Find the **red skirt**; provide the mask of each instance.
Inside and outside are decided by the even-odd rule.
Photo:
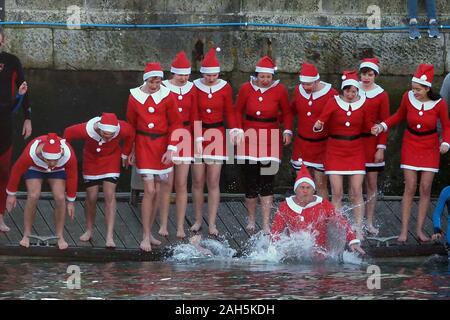
[[[166,165],[161,162],[164,153],[166,153],[168,144],[168,136],[166,135],[160,137],[154,138],[139,134],[137,134],[135,140],[136,165],[136,169],[137,173],[142,174],[165,174],[171,172],[173,168],[173,164]]]
[[[364,137],[362,138],[365,152],[366,166],[366,167],[371,168],[381,168],[385,166],[385,162],[377,163],[375,161],[375,153],[377,152],[378,138],[375,136],[372,136],[368,137]]]
[[[302,137],[297,136],[294,141],[293,154],[292,152],[291,162],[295,169],[298,170],[300,165],[298,160],[301,158],[303,163],[308,167],[312,167],[320,170],[324,170],[324,164],[327,141],[326,137],[324,140],[311,141],[307,140],[300,138]]]
[[[215,128],[202,128],[203,146],[202,156],[201,158],[205,160],[228,160],[227,143],[227,138],[225,128],[223,126]]]
[[[177,149],[173,157],[174,164],[187,163],[192,163],[194,160],[194,149],[195,145],[194,143],[192,131],[190,126],[185,126],[178,136]]]
[[[325,173],[328,174],[349,175],[358,174],[365,174],[365,153],[364,151],[363,140],[360,138],[353,140],[345,140],[335,139],[330,137],[327,142],[325,161]]]
[[[438,172],[439,170],[440,160],[439,141],[437,133],[423,136],[418,136],[413,134],[406,130],[405,131],[402,144],[401,157],[401,169],[408,169],[416,171],[423,171]]]
[[[282,156],[282,145],[283,147],[282,137],[279,129],[262,129],[248,128],[245,132],[245,140],[236,149],[236,159],[241,160],[246,160],[266,162],[269,161],[281,162]]]

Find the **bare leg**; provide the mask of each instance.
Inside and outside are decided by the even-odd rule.
[[[177,232],[176,236],[181,239],[185,237],[186,235],[184,231],[184,223],[187,205],[188,196],[187,191],[187,182],[190,164],[180,164],[176,165],[175,172],[175,180],[176,202],[176,216]]]
[[[366,206],[367,216],[367,231],[372,234],[378,234],[379,230],[374,227],[374,217],[377,200],[377,184],[378,172],[367,172],[366,176],[367,196],[367,202]]]
[[[31,234],[32,227],[34,220],[36,209],[36,207],[40,197],[41,190],[43,179],[26,179],[27,195],[27,199],[24,210],[24,231],[22,240],[20,241],[20,245],[24,247],[29,247],[29,237]]]
[[[332,198],[332,203],[335,207],[337,210],[341,210],[342,206],[343,192],[343,176],[334,174],[333,174],[329,176],[331,186]]]
[[[263,224],[262,229],[265,234],[269,234],[270,232],[270,212],[273,205],[273,196],[263,196],[265,197],[261,197],[261,207],[262,212]]]
[[[398,238],[398,242],[404,242],[407,240],[408,232],[409,221],[410,217],[413,198],[416,192],[417,184],[417,172],[409,169],[404,169],[405,187],[402,202],[402,223],[400,236]]]
[[[430,238],[427,237],[423,231],[424,222],[426,218],[430,202],[431,190],[433,180],[435,173],[431,172],[421,171],[420,190],[420,197],[418,209],[418,218],[416,232],[419,239],[424,242],[430,241]]]
[[[248,215],[248,224],[245,228],[250,232],[255,232],[256,228],[256,215],[257,199],[259,198],[245,198],[245,205],[247,209]]]
[[[62,179],[49,179],[48,182],[51,188],[53,195],[55,203],[55,211],[54,209],[55,221],[56,235],[58,238],[58,246],[60,250],[67,249],[68,245],[64,238],[64,227],[66,211],[66,201],[65,197],[66,181]]]
[[[117,206],[115,193],[116,191],[116,184],[109,182],[105,181],[103,184],[103,189],[105,200],[105,220],[107,232],[106,239],[106,248],[115,248],[116,246],[114,242],[114,236],[113,238],[114,231],[114,227],[116,212],[116,208]]]
[[[80,241],[89,241],[92,237],[95,220],[96,214],[96,208],[99,186],[93,186],[86,189],[85,209],[86,225],[86,230],[84,234],[80,236]]]
[[[216,236],[220,233],[219,232],[216,226],[216,222],[218,209],[220,201],[220,176],[222,164],[208,164],[207,167],[207,177],[208,199],[208,214],[209,234]]]
[[[162,182],[160,186],[159,199],[159,208],[160,224],[159,235],[166,237],[169,235],[168,230],[168,220],[170,205],[170,198],[173,187],[174,173],[173,171],[169,173],[168,181]]]
[[[5,224],[4,219],[4,214],[7,214],[5,213],[0,213],[0,232],[9,232],[10,230],[10,228]]]
[[[201,228],[203,217],[202,210],[203,212],[204,193],[205,177],[206,163],[195,163],[192,167],[192,179],[193,179],[192,183],[193,203],[194,208],[195,212],[195,222],[193,226],[189,229],[194,232],[198,232]]]
[[[143,239],[139,247],[144,251],[148,252],[151,251],[151,245],[150,241],[151,233],[151,222],[154,209],[153,206],[155,199],[156,190],[154,180],[146,180],[144,177],[143,181],[144,187],[144,194],[142,202],[141,212],[143,228]]]
[[[364,201],[362,191],[362,186],[364,179],[364,175],[360,174],[350,175],[350,190],[349,195],[350,193],[350,199],[353,205],[353,210],[357,237],[359,240],[363,240],[362,225],[364,217]]]
[[[329,197],[328,192],[328,179],[324,172],[317,170],[313,169],[312,175],[313,175],[315,182],[317,190],[317,194],[324,199],[328,200]]]

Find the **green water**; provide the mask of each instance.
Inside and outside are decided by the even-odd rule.
[[[66,126],[85,121],[104,112],[115,112],[120,118],[125,119],[127,103],[130,88],[134,88],[142,82],[140,72],[119,72],[103,71],[99,72],[75,71],[26,70],[30,91],[33,113],[34,136],[54,131],[61,135]],[[403,123],[391,131],[386,158],[387,167],[380,181],[380,191],[386,195],[399,195],[403,193],[403,175],[399,168],[401,139],[405,127]],[[396,110],[402,95],[410,86],[410,77],[399,77],[381,76],[378,83],[389,92],[391,103],[391,113]],[[276,192],[281,193],[291,189],[295,175],[289,163],[292,146],[285,148],[283,162],[275,182]],[[222,171],[221,186],[221,191],[230,193],[243,192],[239,168],[235,165],[226,165]],[[433,186],[433,195],[437,196],[442,188],[447,185],[450,180],[449,155],[441,157],[441,172],[436,176]],[[236,94],[240,85],[249,79],[249,74],[240,73],[224,74],[223,78],[230,81]],[[298,80],[297,75],[283,75],[279,76],[291,93]],[[117,191],[129,191],[130,172],[125,172],[122,176]],[[14,152],[15,158],[26,144],[19,137],[20,128],[18,120],[15,138],[16,147]],[[330,76],[322,74],[322,79],[336,85],[339,81],[337,76]],[[439,88],[443,78],[437,78],[434,84],[435,88]],[[80,144],[75,143],[74,147],[80,152]],[[193,80],[200,75],[192,75]],[[81,152],[77,153],[81,159]]]

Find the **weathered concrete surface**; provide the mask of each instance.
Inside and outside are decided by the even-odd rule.
[[[45,28],[33,28],[29,27],[7,27],[7,49],[21,57],[26,68],[68,70],[96,70],[141,71],[146,61],[158,59],[167,70],[173,57],[178,50],[185,50],[192,59],[194,70],[198,70],[199,56],[213,45],[224,48],[220,57],[223,71],[251,72],[260,55],[269,54],[274,57],[281,73],[297,73],[301,61],[307,60],[317,64],[322,74],[336,74],[347,68],[354,68],[361,57],[374,54],[381,58],[383,74],[400,75],[411,74],[419,63],[427,62],[435,64],[437,74],[443,74],[450,69],[448,33],[440,39],[428,39],[424,30],[422,39],[418,41],[409,41],[406,31],[384,32],[337,32],[254,27],[228,28],[139,29],[93,29],[71,30],[65,27]],[[74,5],[80,8],[81,23],[157,24],[234,22],[250,22],[348,26],[366,27],[370,14],[367,10],[371,4],[380,7],[382,26],[402,26],[406,21],[406,1],[361,0],[352,2],[337,0],[272,1],[268,0],[221,0],[217,1],[193,0],[128,0],[124,1],[114,0],[6,0],[6,21],[19,21],[66,22],[74,12],[67,9]],[[437,0],[437,9],[441,23],[450,25],[450,0]],[[421,22],[426,21],[424,8],[420,8]],[[202,49],[195,48],[200,42]]]

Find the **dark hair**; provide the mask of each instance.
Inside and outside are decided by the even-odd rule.
[[[360,74],[364,74],[369,72],[372,71],[375,73],[375,76],[378,76],[378,72],[371,68],[367,67],[364,67],[360,69]]]
[[[441,97],[442,96],[438,93],[433,92],[431,87],[430,89],[427,93],[428,98],[434,101],[439,100]]]
[[[359,88],[356,87],[352,85],[348,85],[344,86],[341,90],[341,94],[342,93],[346,90],[350,89],[352,86],[356,88],[357,88],[357,89],[359,93]]]

